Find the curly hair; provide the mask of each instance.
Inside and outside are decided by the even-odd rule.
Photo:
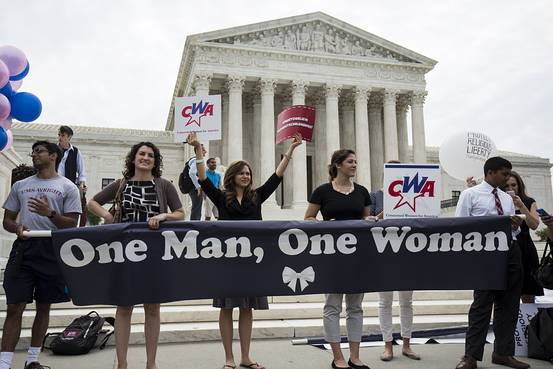
[[[127,155],[125,161],[125,168],[123,172],[123,177],[127,180],[131,178],[135,175],[135,166],[134,162],[136,155],[138,151],[142,146],[146,146],[152,149],[154,153],[154,166],[152,169],[152,175],[155,177],[161,177],[162,174],[163,162],[162,163],[163,157],[158,148],[153,143],[149,142],[139,142],[133,146]]]
[[[228,207],[232,201],[236,198],[236,188],[234,180],[235,176],[239,174],[245,166],[249,169],[251,178],[250,182],[246,188],[244,189],[243,198],[255,202],[256,200],[256,192],[253,188],[253,173],[251,167],[249,163],[243,160],[239,160],[230,164],[225,173],[223,182],[224,186],[225,203]]]
[[[36,174],[37,172],[36,168],[23,164],[21,164],[16,167],[12,169],[11,182],[11,186],[13,186],[16,182],[24,179]]]

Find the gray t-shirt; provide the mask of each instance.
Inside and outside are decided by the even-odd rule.
[[[4,209],[19,213],[20,217],[20,223],[24,225],[31,230],[56,230],[57,228],[49,218],[30,211],[27,205],[27,203],[31,197],[40,198],[47,198],[49,203],[50,208],[59,214],[74,213],[81,213],[82,211],[79,191],[76,185],[66,178],[59,175],[50,179],[41,179],[34,175],[14,184],[3,206]]]

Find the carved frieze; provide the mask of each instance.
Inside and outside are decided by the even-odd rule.
[[[240,45],[248,45],[269,48],[275,48],[287,50],[302,51],[362,57],[380,58],[403,62],[418,63],[412,59],[367,40],[344,31],[331,25],[318,21],[286,26],[229,37],[220,38],[208,41],[213,42]]]

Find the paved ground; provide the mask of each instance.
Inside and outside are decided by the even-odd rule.
[[[252,350],[255,359],[270,369],[330,369],[331,353],[308,345],[293,346],[289,340],[263,340],[253,341]],[[400,368],[419,369],[453,369],[462,353],[464,345],[458,344],[427,344],[412,346],[422,357],[422,361],[414,361],[401,356],[396,356],[393,361],[387,363],[381,362],[378,358],[382,348],[361,348],[361,358],[373,369],[396,369]],[[223,360],[222,348],[219,342],[207,342],[203,343],[171,344],[160,345],[158,353],[158,369],[222,369]],[[46,352],[41,354],[41,362],[45,365],[49,365],[53,369],[110,369],[115,368],[115,348],[111,346],[102,351],[95,350],[87,355],[68,357],[54,356]],[[129,350],[129,369],[145,369],[145,350],[143,346],[132,346]],[[486,356],[483,362],[478,364],[478,368],[505,368],[491,364],[491,345],[486,345]],[[552,369],[553,365],[546,362],[529,359],[525,360],[535,369]],[[17,352],[13,368],[22,368],[25,357],[25,352]],[[235,343],[235,352],[239,352],[238,344]],[[400,352],[397,347],[395,352]]]

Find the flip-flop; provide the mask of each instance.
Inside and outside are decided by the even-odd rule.
[[[228,368],[234,369],[237,367],[234,365],[225,364],[223,367],[223,369]]]
[[[265,367],[261,365],[256,362],[249,364],[242,364],[241,362],[240,367],[242,367],[252,369],[265,369]]]

